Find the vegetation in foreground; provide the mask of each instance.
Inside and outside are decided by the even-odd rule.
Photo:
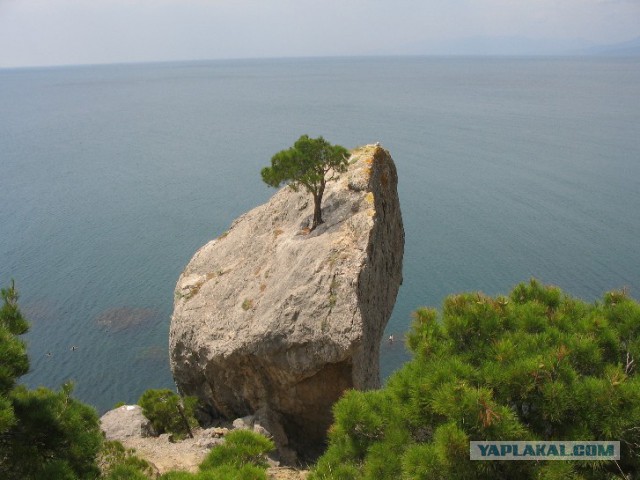
[[[127,449],[118,441],[105,441],[98,457],[98,464],[104,480],[143,480],[149,478],[153,478],[154,470],[148,462],[138,457],[133,449]]]
[[[197,397],[182,397],[168,389],[149,389],[144,392],[138,401],[138,405],[142,408],[143,414],[151,423],[154,429],[157,434],[167,433],[171,434],[172,439],[179,440],[188,436],[192,437],[192,428],[197,426],[197,421],[194,415],[197,402]]]
[[[3,304],[0,310],[0,478],[8,480],[49,479],[67,480],[96,478],[101,474],[95,461],[102,444],[102,436],[97,415],[94,409],[72,398],[72,384],[66,382],[58,392],[41,387],[31,391],[17,384],[18,378],[28,372],[29,363],[24,342],[17,337],[28,331],[28,323],[23,317],[18,306],[18,294],[13,283],[9,288],[1,290]]]
[[[267,465],[266,454],[275,448],[272,441],[258,434],[248,430],[235,430],[225,436],[225,443],[212,449],[199,466],[199,471],[195,473],[180,471],[172,471],[159,476],[157,480],[267,480]],[[148,463],[135,456],[134,452],[130,450],[125,450],[119,442],[106,442],[106,447],[102,456],[102,469],[105,474],[105,480],[145,480],[154,478]]]
[[[368,392],[349,391],[334,407],[336,421],[331,430],[329,447],[312,471],[311,479],[405,478],[410,479],[636,479],[640,470],[640,387],[637,362],[640,357],[640,306],[623,291],[608,292],[599,303],[589,304],[573,298],[556,288],[533,282],[517,285],[508,297],[489,297],[477,293],[450,296],[445,300],[442,315],[426,307],[418,310],[407,342],[415,357],[393,376],[383,390]],[[153,478],[150,465],[116,442],[103,442],[95,410],[71,398],[72,386],[66,383],[58,392],[43,388],[30,391],[16,382],[29,368],[25,345],[18,337],[29,329],[17,306],[18,295],[13,284],[2,292],[3,305],[0,309],[0,479],[97,479],[117,480]],[[482,462],[469,460],[470,440],[609,440],[621,442],[621,461]],[[266,480],[266,453],[275,448],[271,441],[247,430],[228,433],[225,444],[213,449],[200,466],[199,473],[171,472],[159,477],[164,480]],[[189,403],[153,391],[147,397],[158,415],[167,431],[184,427],[177,404],[189,414]]]
[[[18,305],[18,294],[12,281],[10,288],[1,290],[3,304],[0,310],[0,478],[6,480],[143,480],[155,477],[151,465],[118,442],[104,440],[97,415],[94,409],[72,398],[73,384],[64,384],[58,393],[43,387],[33,390],[17,385],[17,379],[29,371],[29,363],[24,342],[18,337],[28,331],[28,323],[22,315]],[[201,464],[199,473],[173,472],[160,477],[166,480],[194,479],[199,480],[266,480],[266,454],[275,448],[272,441],[251,431],[233,431],[226,436],[224,444],[213,449]],[[148,390],[141,397],[140,404],[158,432],[168,432],[177,437],[184,436],[195,423],[193,415],[195,399],[188,397],[182,399],[170,390]]]
[[[588,304],[564,294],[557,288],[532,282],[516,286],[508,297],[489,297],[476,293],[450,296],[445,300],[442,314],[424,307],[416,312],[408,344],[415,358],[390,378],[385,389],[368,392],[349,391],[334,407],[335,423],[330,432],[330,445],[312,472],[311,479],[594,479],[637,478],[640,468],[640,382],[637,363],[640,359],[640,306],[623,291],[610,292],[599,302]],[[608,440],[621,442],[621,461],[562,461],[470,461],[468,444],[472,440]]]

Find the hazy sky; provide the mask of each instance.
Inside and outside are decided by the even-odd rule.
[[[0,67],[43,65],[256,57],[440,53],[453,53],[487,37],[499,37],[499,42],[508,43],[505,37],[519,37],[513,44],[542,45],[547,49],[576,47],[585,44],[616,43],[640,36],[640,0],[0,0]]]

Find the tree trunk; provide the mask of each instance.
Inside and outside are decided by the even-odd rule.
[[[314,195],[314,211],[312,225],[310,230],[313,231],[319,224],[323,223],[321,212],[321,205],[322,197],[318,195]]]
[[[314,213],[312,225],[310,231],[312,231],[319,225],[323,222],[322,217],[321,204],[326,184],[325,180],[323,178],[318,189],[316,194],[313,195],[314,201]]]
[[[189,422],[186,416],[183,408],[182,405],[178,404],[177,403],[176,407],[185,427],[186,427],[188,433],[190,438],[194,438]]]

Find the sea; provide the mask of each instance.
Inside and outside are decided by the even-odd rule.
[[[422,305],[439,309],[446,295],[469,291],[500,294],[533,277],[592,303],[611,289],[627,288],[632,296],[640,299],[640,58],[397,57],[285,59],[0,69],[0,285],[6,288],[13,279],[20,294],[20,304],[32,327],[25,336],[32,370],[20,380],[27,386],[57,388],[69,379],[75,382],[75,396],[103,413],[118,402],[134,403],[147,388],[175,388],[168,361],[168,334],[176,280],[196,249],[225,231],[236,217],[267,200],[275,191],[262,183],[259,172],[275,152],[290,146],[300,135],[320,136],[349,148],[380,141],[396,161],[406,240],[403,283],[382,344],[380,358],[383,381],[411,357],[402,343],[414,310]]]

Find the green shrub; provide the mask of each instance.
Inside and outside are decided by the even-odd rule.
[[[193,480],[197,478],[196,474],[176,470],[169,472],[163,474],[158,477],[158,480]]]
[[[509,296],[490,297],[476,293],[449,296],[444,302],[442,313],[427,309],[418,309],[407,342],[415,357],[390,378],[385,389],[373,392],[348,392],[334,407],[335,422],[329,434],[329,447],[312,471],[311,479],[409,478],[414,479],[550,479],[573,478],[587,479],[620,478],[621,473],[636,475],[640,468],[640,378],[637,374],[640,357],[640,306],[622,291],[605,294],[603,301],[590,304],[571,298],[555,287],[545,286],[533,280],[515,287]],[[473,440],[608,440],[621,442],[621,460],[593,462],[549,462],[469,461],[469,442]]]
[[[226,465],[201,472],[197,480],[267,480],[266,470],[267,469],[252,465],[244,465],[240,467],[228,465]]]
[[[27,373],[29,369],[29,363],[25,344],[18,336],[28,332],[28,324],[22,315],[18,306],[18,300],[19,296],[12,281],[10,288],[0,290],[3,304],[0,308],[0,435],[16,424],[17,420],[9,394],[16,384],[19,377]]]
[[[160,434],[167,433],[173,434],[177,438],[182,438],[190,433],[190,428],[196,426],[197,422],[194,416],[195,408],[198,400],[194,397],[186,397],[182,398],[178,395],[170,390],[166,389],[150,389],[143,393],[138,402],[143,410],[143,413],[150,421],[155,430]]]
[[[169,472],[159,477],[158,480],[267,480],[266,469],[250,465],[245,465],[239,468],[227,465],[196,473],[191,473],[179,471]]]
[[[72,398],[73,384],[67,383],[57,392],[41,387],[34,390],[28,390],[23,386],[14,387],[10,396],[17,421],[0,440],[2,455],[0,462],[0,478],[6,479],[75,478],[95,478],[99,472],[95,459],[103,442],[97,415],[94,409]]]
[[[266,469],[268,465],[265,454],[275,448],[272,441],[256,433],[246,430],[234,430],[225,436],[225,442],[221,445],[214,447],[201,464],[199,473],[188,476],[184,476],[182,472],[173,472],[168,476],[161,477],[162,480],[267,480]]]
[[[248,430],[234,430],[225,436],[225,443],[212,449],[200,466],[201,471],[211,470],[217,467],[225,466],[241,468],[247,465],[264,468],[268,466],[266,459],[266,454],[275,448],[274,442],[263,436]]]
[[[56,479],[76,479],[95,478],[99,473],[95,459],[102,443],[102,436],[97,415],[94,409],[72,398],[73,385],[67,382],[58,392],[41,387],[31,391],[18,384],[18,378],[28,371],[29,363],[24,342],[17,337],[27,332],[29,326],[18,305],[19,296],[12,281],[10,288],[0,290],[3,304],[0,308],[0,476],[3,480]]]
[[[198,479],[197,474],[193,474],[185,471],[170,471],[158,477],[158,480],[193,480]]]
[[[103,478],[106,480],[147,480],[150,478],[138,469],[133,466],[129,465],[117,465]]]
[[[137,456],[134,449],[127,449],[118,441],[105,441],[102,447],[98,460],[99,465],[104,477],[113,480],[124,478],[128,475],[132,478],[146,478],[154,473],[153,469],[147,461]]]

